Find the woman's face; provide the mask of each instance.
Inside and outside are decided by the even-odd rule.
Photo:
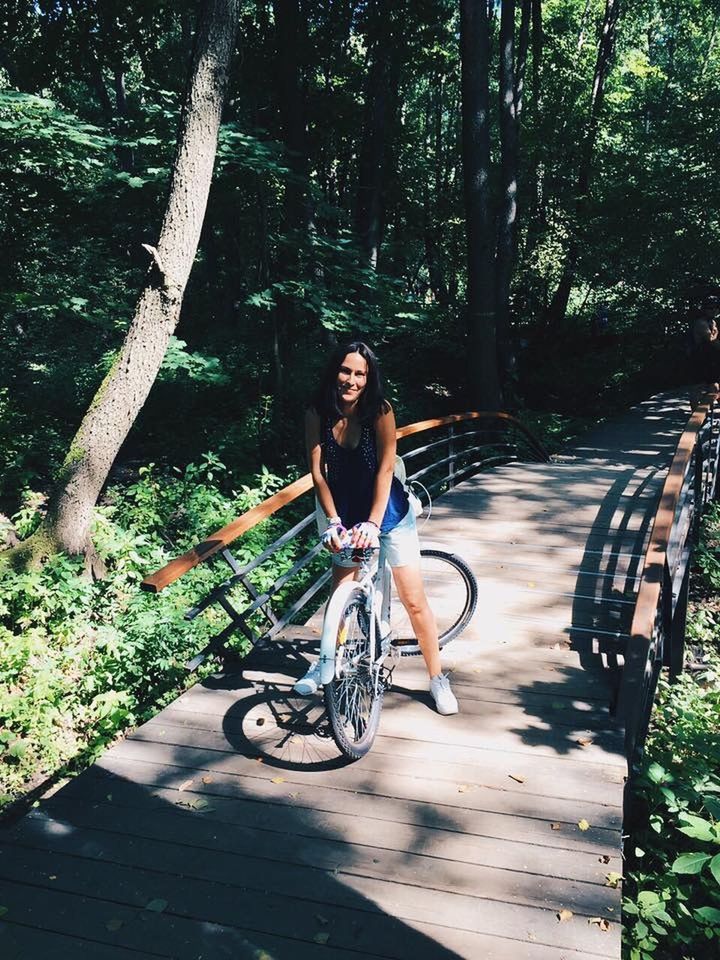
[[[337,377],[337,389],[340,402],[343,409],[348,410],[353,407],[366,387],[368,369],[366,360],[358,353],[348,353],[339,366]]]

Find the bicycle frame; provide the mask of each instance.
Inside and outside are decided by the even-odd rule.
[[[328,602],[323,621],[319,661],[321,665],[320,681],[324,686],[334,678],[337,640],[336,627],[340,616],[351,594],[360,590],[365,597],[370,623],[370,638],[372,663],[382,662],[390,650],[391,570],[381,546],[378,555],[377,569],[373,569],[373,549],[363,551],[359,564],[360,579],[341,584],[333,593]],[[376,624],[380,625],[381,635],[379,652]],[[375,683],[380,671],[376,671]]]

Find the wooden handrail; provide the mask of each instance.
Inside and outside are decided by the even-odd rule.
[[[312,488],[312,480],[309,472],[240,516],[213,534],[207,539],[143,580],[140,589],[157,594],[191,569],[225,548],[237,538],[307,492]],[[473,419],[489,419],[500,420],[520,430],[534,448],[549,459],[542,446],[519,420],[509,414],[472,411],[418,422],[399,428],[395,436],[399,439],[427,430]]]
[[[713,392],[705,395],[690,417],[682,433],[662,489],[646,553],[630,634],[630,639],[618,704],[618,714],[626,720],[626,729],[633,729],[636,724],[638,711],[642,709],[640,693],[643,677],[647,652],[652,643],[663,582],[667,553],[688,467],[695,452],[698,435],[710,413],[712,403],[717,401],[720,395]],[[629,669],[631,659],[636,670]]]

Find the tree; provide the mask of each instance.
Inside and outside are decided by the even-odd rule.
[[[34,563],[53,552],[64,550],[72,554],[84,554],[92,561],[91,528],[93,510],[109,471],[158,374],[172,334],[178,322],[183,297],[201,233],[213,169],[231,56],[234,48],[239,11],[239,0],[207,0],[200,13],[191,69],[181,114],[176,153],[171,174],[169,195],[157,247],[145,246],[153,258],[148,277],[120,352],[95,395],[73,441],[49,499],[47,517],[37,532],[12,552],[12,563]]]
[[[489,106],[489,71],[490,49],[486,0],[461,0],[462,120],[464,188],[467,229],[467,308],[469,339],[469,384],[472,399],[481,409],[497,409],[500,404],[500,391],[496,357],[496,326],[494,268],[495,237],[490,207],[490,129]]]
[[[561,277],[549,308],[547,318],[550,325],[559,324],[565,316],[574,278],[579,249],[578,226],[582,221],[589,195],[594,153],[606,81],[612,64],[618,19],[620,15],[620,0],[606,0],[604,16],[599,39],[585,135],[582,145],[577,177],[575,213],[576,225],[569,242]]]
[[[389,152],[388,132],[396,107],[400,50],[397,35],[397,20],[393,13],[393,5],[386,0],[381,0],[370,15],[368,30],[369,63],[365,93],[365,115],[358,159],[358,175],[355,218],[357,235],[367,264],[375,271],[377,267],[384,226],[385,212],[384,206]]]

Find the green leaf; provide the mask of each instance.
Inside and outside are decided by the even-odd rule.
[[[679,816],[680,821],[686,824],[686,826],[680,827],[679,831],[684,834],[693,839],[697,839],[706,842],[712,842],[715,838],[714,832],[710,823],[702,818],[691,814],[681,813]]]
[[[666,770],[659,764],[654,762],[649,766],[647,773],[648,778],[654,783],[659,783],[664,780],[669,779]]]
[[[715,924],[720,924],[720,910],[712,907],[702,907],[695,910],[694,913],[695,917],[705,922]]]
[[[145,909],[151,912],[155,912],[160,913],[164,911],[168,905],[168,901],[158,898],[150,901],[146,904]]]
[[[716,854],[712,859],[710,863],[710,870],[716,882],[720,885],[720,854]]]
[[[711,859],[711,855],[695,852],[682,855],[675,860],[671,867],[672,872],[680,874],[698,874],[701,870],[705,863]]]

